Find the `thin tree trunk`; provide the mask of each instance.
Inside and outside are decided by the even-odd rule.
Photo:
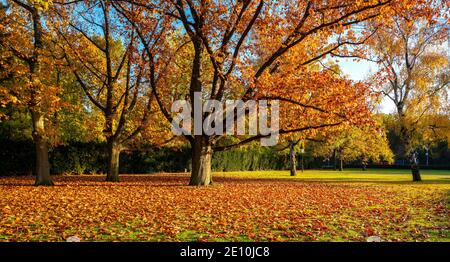
[[[35,172],[36,176],[35,183],[36,186],[51,186],[54,184],[50,177],[50,167],[48,157],[48,144],[47,139],[45,135],[44,128],[44,116],[38,112],[34,111],[31,111],[32,120],[33,124],[33,134],[32,134],[35,145],[36,153],[36,161]]]
[[[296,176],[296,160],[295,149],[295,145],[293,141],[291,141],[289,142],[290,154],[290,175],[292,176]]]
[[[407,128],[402,125],[400,128],[400,142],[397,153],[403,159],[407,161],[410,159],[408,159],[409,145],[409,140]]]
[[[339,171],[343,171],[344,170],[343,165],[343,160],[341,157],[339,160]]]
[[[209,142],[208,137],[202,136],[195,136],[192,146],[192,168],[190,181],[189,185],[200,186],[206,186],[212,184],[212,180],[211,165],[213,151],[210,143]]]
[[[335,170],[337,170],[337,157],[336,150],[337,149],[333,150],[333,157],[334,161],[333,168]]]
[[[410,133],[404,122],[404,118],[405,116],[403,112],[403,107],[398,105],[397,110],[399,115],[400,129],[400,145],[399,152],[398,152],[404,159],[408,160],[408,156],[411,152],[411,145],[410,147],[411,139]],[[422,181],[420,173],[419,167],[415,158],[415,156],[413,156],[409,159],[411,170],[412,178],[413,182],[418,182]]]
[[[303,174],[304,170],[304,158],[302,153],[301,158],[301,171]]]
[[[115,141],[108,141],[108,167],[106,181],[111,182],[119,182],[119,165],[120,153],[121,149],[119,144],[118,146]]]

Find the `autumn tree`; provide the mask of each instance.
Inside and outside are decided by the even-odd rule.
[[[417,146],[414,137],[432,130],[436,130],[439,124],[430,122],[429,116],[435,114],[442,114],[444,108],[448,106],[449,68],[449,60],[443,49],[442,43],[447,39],[448,31],[448,15],[450,6],[448,1],[431,1],[425,6],[417,6],[409,10],[397,10],[391,18],[387,19],[388,22],[381,26],[375,22],[371,23],[371,27],[378,27],[376,34],[367,42],[370,53],[368,59],[378,63],[380,69],[371,79],[375,86],[395,107],[397,118],[397,131],[400,138],[399,146],[396,150],[397,155],[402,159],[410,159],[413,173],[413,181],[420,181],[421,179],[417,164],[411,156]]]
[[[151,69],[143,62],[148,58],[139,45],[135,30],[124,21],[115,10],[110,1],[68,1],[57,3],[53,10],[56,18],[54,24],[58,27],[57,32],[65,52],[65,59],[83,91],[93,107],[103,115],[103,136],[107,143],[108,151],[108,167],[106,180],[112,182],[119,181],[119,160],[120,152],[128,146],[132,140],[148,127],[157,114],[153,114],[152,105],[155,106],[153,96],[146,77]],[[149,18],[154,24],[152,28],[154,36],[155,45],[164,38],[159,29],[160,25],[158,20]],[[160,130],[159,138],[164,138],[164,130]],[[157,127],[157,123],[152,123]]]
[[[322,136],[320,142],[312,145],[313,156],[321,157],[334,158],[338,163],[335,162],[335,167],[340,171],[344,171],[344,163],[347,162],[358,161],[361,165],[363,170],[366,170],[367,162],[378,163],[393,163],[393,154],[391,150],[384,130],[381,126],[381,120],[377,119],[376,118],[375,125],[355,127],[348,127],[344,129],[339,129],[328,132],[326,136]]]
[[[50,175],[50,167],[48,157],[48,134],[46,126],[48,116],[59,108],[59,99],[56,95],[59,89],[57,76],[58,64],[58,55],[56,49],[52,47],[50,29],[44,25],[47,10],[52,1],[30,1],[12,0],[7,2],[9,8],[6,13],[2,7],[1,18],[2,22],[0,43],[2,52],[2,78],[1,83],[2,97],[2,104],[9,103],[27,107],[31,115],[32,127],[32,137],[35,144],[36,154],[35,172],[36,176],[35,185],[53,185]]]
[[[279,99],[282,103],[280,115],[285,129],[291,129],[297,126],[312,126],[315,122],[323,124],[315,128],[308,128],[299,132],[287,133],[281,136],[281,140],[278,147],[289,149],[290,171],[291,176],[296,176],[296,153],[305,149],[305,142],[321,142],[317,145],[322,145],[325,137],[336,134],[343,129],[364,124],[371,121],[368,101],[372,101],[372,95],[365,86],[348,80],[344,75],[339,66],[329,59],[325,59],[301,67],[295,66],[296,60],[289,62],[279,62],[272,74],[279,70],[280,79],[271,81],[271,87],[264,90],[260,97],[266,99]],[[292,55],[299,56],[305,56],[304,49],[301,45]],[[358,108],[359,112],[345,109],[341,106],[349,106]],[[340,96],[340,101],[329,101],[333,96]],[[318,43],[321,39],[316,39],[307,44]],[[315,90],[311,90],[311,86],[316,86]],[[288,68],[294,68],[293,72]],[[288,72],[285,76],[282,72]],[[303,157],[302,159],[302,171],[303,169]],[[355,41],[354,45],[359,45]]]
[[[307,130],[317,130],[345,123],[357,123],[358,119],[367,118],[366,101],[370,94],[362,84],[355,84],[350,81],[334,76],[325,69],[319,72],[313,72],[305,68],[332,54],[348,54],[353,51],[349,46],[362,44],[373,32],[366,30],[355,33],[354,25],[373,19],[383,20],[382,15],[390,15],[394,6],[400,5],[404,1],[262,1],[203,1],[179,0],[166,2],[129,0],[130,1],[116,1],[112,4],[133,26],[136,30],[149,58],[148,63],[155,68],[148,78],[154,78],[159,67],[154,60],[163,54],[172,57],[174,53],[188,45],[194,50],[189,71],[184,73],[190,75],[188,89],[185,94],[193,107],[195,93],[200,91],[202,99],[215,99],[224,104],[226,99],[242,100],[247,101],[260,99],[281,101],[281,134],[300,132]],[[202,135],[185,135],[192,147],[192,164],[191,185],[207,185],[211,183],[211,159],[213,151],[223,150],[265,137],[261,134],[240,137],[241,141],[234,144],[223,144],[222,139],[226,136]],[[167,34],[182,34],[183,44],[161,53],[148,42],[147,34],[151,33],[150,26],[146,20],[147,16],[163,16],[167,20],[171,20],[171,27],[167,28]],[[165,97],[169,92],[162,82],[152,84],[156,99],[167,120],[171,122],[173,117],[170,113],[170,105]],[[300,108],[308,108],[308,114],[315,117],[300,114]],[[203,122],[209,114],[194,116],[194,123],[197,117]],[[207,66],[201,65],[205,57],[209,62]]]
[[[439,145],[443,143],[447,145],[450,140],[450,115],[448,111],[443,109],[438,113],[430,113],[425,115],[412,127],[408,126],[408,129],[413,128],[416,130],[410,140],[411,147],[423,152],[428,153],[428,157],[433,158],[434,153],[438,153],[433,151],[438,150]],[[398,122],[398,118],[396,114],[384,115],[384,124],[387,130],[389,130],[389,139],[392,145],[390,146],[394,149],[398,148],[401,142]],[[429,161],[427,161],[420,164],[427,164],[428,166]],[[448,150],[446,145],[444,150]]]
[[[297,135],[291,135],[284,138],[275,148],[276,151],[287,151],[289,159],[289,166],[290,176],[296,176],[297,174],[297,153],[299,153],[303,154],[305,151],[305,140],[307,140],[300,135],[296,134]],[[302,155],[301,164],[301,171],[303,172],[304,168],[303,163],[303,157]],[[312,140],[313,139],[308,139],[308,140]]]
[[[7,28],[11,26],[11,17],[6,14],[7,10],[9,7],[2,4],[0,6],[0,106],[2,110],[8,106],[8,105],[17,103],[17,97],[12,94],[7,86],[14,76],[13,74],[14,70],[14,55],[10,52],[8,47],[6,43],[11,32],[7,32]],[[0,119],[3,120],[7,117],[3,111],[3,110],[0,113]]]

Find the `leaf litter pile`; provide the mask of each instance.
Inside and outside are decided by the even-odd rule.
[[[55,177],[56,187],[32,187],[33,177],[0,178],[0,241],[64,241],[74,236],[83,241],[363,241],[372,236],[377,236],[383,241],[420,241],[449,240],[450,224],[448,202],[448,188],[434,185],[305,182],[290,180],[262,179],[242,179],[216,176],[214,185],[209,187],[187,187],[188,175],[161,174],[141,176],[121,176],[121,183],[105,183],[102,176],[65,176]]]

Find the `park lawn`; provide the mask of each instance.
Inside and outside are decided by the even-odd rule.
[[[286,171],[249,171],[227,172],[216,172],[215,175],[226,177],[238,178],[271,179],[298,179],[304,181],[331,182],[348,182],[371,183],[382,183],[405,184],[415,184],[411,182],[412,178],[411,171],[406,169],[367,169],[365,172],[360,169],[345,169],[344,171],[326,170],[306,170],[303,172],[299,170],[297,172],[297,176],[293,177]],[[420,184],[441,184],[445,187],[450,185],[450,170],[421,170],[422,180],[424,181]]]
[[[365,241],[370,236],[378,236],[384,241],[450,241],[450,171],[423,171],[423,183],[413,183],[407,170],[349,170],[344,172],[332,171],[311,171],[299,172],[297,177],[291,178],[288,171],[214,172],[214,185],[207,187],[188,187],[189,174],[121,175],[121,183],[105,183],[102,176],[55,176],[56,187],[32,187],[33,177],[20,177],[0,178],[0,241],[64,241],[71,236],[77,236],[83,241]]]

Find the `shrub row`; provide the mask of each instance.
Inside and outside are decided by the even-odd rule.
[[[107,164],[107,157],[106,144],[97,142],[81,143],[83,142],[75,142],[58,146],[50,149],[49,154],[49,158],[52,174],[91,174],[106,173]],[[148,146],[141,150],[123,151],[120,156],[120,172],[129,174],[163,172],[182,172],[186,170],[190,170],[191,164],[190,148],[185,147],[180,149],[166,148],[156,148]],[[213,171],[265,170],[272,169],[281,169],[287,166],[287,160],[285,156],[268,148],[251,147],[222,152],[216,152],[213,157],[212,165]],[[6,140],[0,140],[1,153],[0,154],[0,175],[4,176],[9,175],[31,175],[34,167],[35,152],[33,143],[29,140],[20,141]]]
[[[50,149],[49,156],[52,174],[91,174],[106,173],[107,154],[105,144],[98,142],[83,143],[78,141],[64,145],[61,145]],[[180,149],[168,148],[155,148],[151,146],[145,146],[141,150],[125,151],[120,154],[120,172],[129,174],[163,172],[182,172],[186,170],[190,170],[191,162],[190,148],[184,147]],[[217,171],[272,170],[288,169],[289,161],[287,154],[267,147],[250,146],[223,152],[215,152],[212,161],[212,170]],[[31,175],[34,167],[35,152],[33,143],[29,140],[20,141],[4,139],[0,141],[0,176],[15,175]],[[307,155],[303,162],[305,168],[332,168],[333,161],[324,162],[322,158],[313,158]],[[448,163],[437,163],[433,161],[430,166],[422,168],[449,169]],[[409,165],[391,165],[387,166],[377,165],[370,165],[367,167],[388,168],[409,168]],[[346,167],[360,167],[360,162],[347,163]],[[300,169],[301,158],[298,154],[298,169]]]

